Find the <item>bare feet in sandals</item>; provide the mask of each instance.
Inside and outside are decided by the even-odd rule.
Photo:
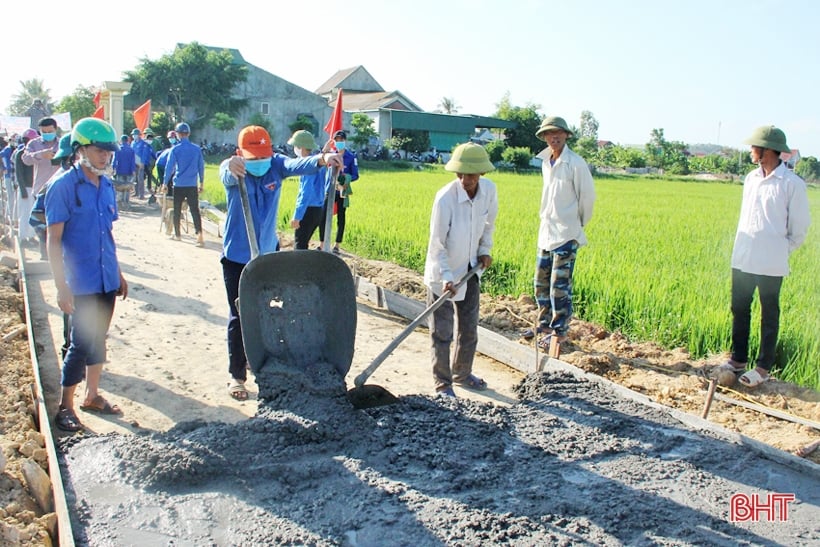
[[[234,399],[238,401],[245,401],[249,398],[249,394],[245,385],[245,381],[232,378],[230,383],[228,385],[228,392],[230,396]]]
[[[750,370],[741,375],[738,380],[741,384],[749,388],[756,388],[770,379],[768,371],[759,367]]]
[[[116,404],[112,405],[104,398],[99,394],[90,401],[84,402],[79,408],[84,411],[106,415],[121,415],[122,411]]]

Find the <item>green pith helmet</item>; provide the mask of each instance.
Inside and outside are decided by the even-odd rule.
[[[58,147],[58,151],[52,159],[55,160],[60,160],[69,157],[73,152],[71,145],[71,141],[72,133],[66,133],[60,138]]]
[[[317,147],[313,134],[305,130],[299,130],[293,133],[292,137],[288,140],[287,144],[294,147],[311,150],[317,148]]]
[[[119,148],[117,135],[113,127],[105,121],[96,118],[90,117],[79,120],[75,125],[71,134],[71,146],[76,147],[80,146],[93,145],[109,151],[117,151]]]
[[[774,150],[778,152],[791,152],[787,144],[786,137],[783,131],[772,125],[758,127],[749,138],[744,141],[746,144]]]
[[[536,133],[536,137],[541,140],[545,140],[542,136],[543,133],[552,130],[562,130],[566,132],[572,137],[573,133],[569,128],[566,122],[563,118],[555,116],[551,116],[545,118],[541,123],[539,128]]]
[[[463,174],[483,174],[494,170],[495,168],[490,161],[487,153],[483,147],[474,143],[467,143],[457,146],[453,151],[450,159],[444,167],[448,171]]]

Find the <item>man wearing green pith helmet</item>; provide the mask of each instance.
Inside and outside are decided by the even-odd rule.
[[[595,194],[593,179],[585,160],[566,146],[566,140],[573,135],[563,118],[549,115],[542,122],[535,136],[549,145],[536,156],[542,161],[543,185],[539,215],[538,250],[534,283],[535,295],[538,306],[538,324],[535,330],[530,329],[521,334],[526,338],[541,335],[536,343],[544,349],[549,348],[551,336],[559,343],[567,338],[573,310],[572,303],[572,284],[576,255],[579,248],[587,243],[584,228],[592,216]]]
[[[427,287],[427,304],[431,305],[447,292],[452,296],[432,313],[429,325],[430,329],[433,373],[436,392],[455,398],[452,384],[457,384],[468,389],[485,390],[488,383],[471,372],[478,338],[479,300],[479,275],[492,264],[493,235],[498,208],[496,185],[482,175],[495,169],[483,147],[473,143],[466,143],[456,147],[444,169],[456,173],[457,177],[437,192],[432,208],[429,240],[424,273],[424,282]],[[457,318],[457,333],[451,368],[451,347],[454,337],[454,317]],[[476,265],[481,267],[478,275],[467,275]],[[459,287],[457,280],[465,280]]]
[[[740,216],[731,261],[732,275],[731,306],[733,317],[731,358],[721,367],[736,372],[743,372],[748,363],[751,308],[754,293],[757,288],[761,310],[760,345],[755,368],[743,373],[739,378],[741,384],[753,388],[768,380],[771,368],[774,364],[780,317],[779,298],[783,277],[789,274],[789,256],[804,242],[810,222],[809,205],[804,181],[786,166],[781,159],[781,153],[790,152],[784,132],[775,126],[758,127],[745,142],[751,146],[751,161],[759,166],[745,177]]]

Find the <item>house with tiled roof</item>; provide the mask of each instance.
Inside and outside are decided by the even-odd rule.
[[[339,88],[343,90],[343,109],[347,114],[364,113],[372,119],[381,143],[393,137],[393,131],[410,130],[428,131],[431,146],[439,150],[449,150],[457,144],[466,142],[473,138],[477,131],[484,128],[501,129],[515,126],[514,122],[489,117],[466,115],[455,115],[425,112],[420,107],[399,91],[385,91],[382,87],[362,65],[338,71],[314,91],[326,98],[331,106],[335,106]]]

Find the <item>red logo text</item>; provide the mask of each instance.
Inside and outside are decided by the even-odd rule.
[[[730,498],[730,522],[757,522],[761,521],[776,522],[784,522],[788,520],[788,504],[796,499],[794,493],[769,493],[764,496],[753,494],[736,493]]]

